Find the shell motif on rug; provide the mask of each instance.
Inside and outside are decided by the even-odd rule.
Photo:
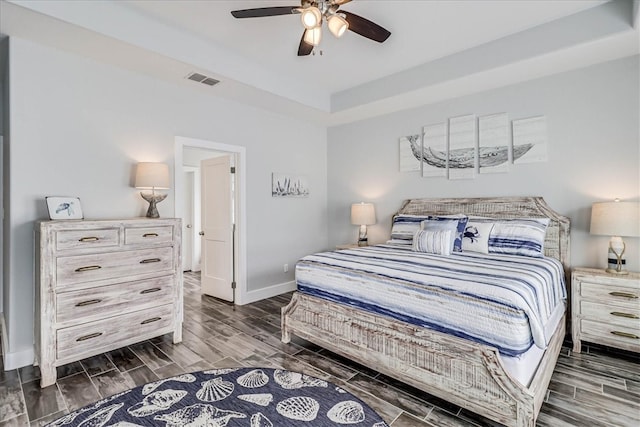
[[[257,394],[249,394],[241,395],[237,396],[237,398],[244,401],[249,402],[265,407],[271,404],[273,400],[273,395],[270,393],[261,393]]]
[[[224,380],[220,377],[200,383],[203,387],[196,393],[196,397],[200,400],[207,402],[214,402],[222,400],[226,398],[233,393],[234,387],[235,387],[233,383]]]
[[[319,402],[312,398],[304,396],[298,396],[286,399],[278,403],[276,407],[276,411],[283,416],[290,419],[305,421],[311,421],[315,419],[320,407]]]
[[[306,375],[300,373],[283,370],[274,370],[274,379],[283,389],[297,389],[305,387],[328,387],[328,383],[326,381]]]
[[[146,396],[143,401],[130,407],[127,412],[133,416],[138,417],[145,417],[160,411],[167,409],[187,395],[188,391],[168,389],[169,390],[164,390],[155,392]]]
[[[215,375],[222,375],[238,371],[241,368],[222,368],[218,369],[215,369],[203,371],[204,374]]]
[[[257,413],[253,415],[252,414],[250,421],[250,427],[273,427],[273,423],[264,415],[261,413]]]
[[[191,374],[185,374],[173,377],[172,377],[149,383],[143,386],[142,393],[144,396],[152,392],[156,389],[161,385],[167,382],[174,381],[179,382],[190,383],[195,381],[197,379]]]
[[[365,420],[365,415],[364,410],[361,404],[350,400],[337,403],[327,413],[328,418],[333,421],[340,424],[356,424]]]
[[[114,413],[124,405],[124,403],[120,403],[111,405],[101,409],[93,414],[82,422],[78,427],[101,427],[105,425],[112,417]]]
[[[269,377],[261,370],[257,369],[246,373],[237,378],[237,383],[242,386],[248,388],[256,388],[261,387],[265,385],[269,382]]]
[[[166,427],[226,427],[230,420],[234,418],[246,418],[245,414],[233,411],[222,410],[207,404],[195,404],[173,412],[168,414],[156,415],[153,419],[166,422]]]

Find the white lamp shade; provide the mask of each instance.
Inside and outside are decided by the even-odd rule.
[[[315,46],[316,46],[320,43],[322,34],[320,26],[314,28],[305,30],[304,37],[304,41],[309,44]]]
[[[613,236],[640,236],[640,203],[636,202],[599,202],[592,205],[590,230],[590,234]]]
[[[331,15],[327,20],[327,25],[329,29],[334,36],[339,38],[345,33],[348,28],[348,22],[342,17],[338,15]]]
[[[164,163],[144,162],[139,162],[136,171],[135,186],[136,188],[145,189],[169,189],[169,169],[168,165]]]
[[[351,223],[355,225],[372,225],[376,223],[374,204],[370,203],[360,203],[352,204],[351,209]]]
[[[311,29],[318,26],[321,23],[322,15],[320,11],[317,7],[311,6],[303,10],[301,14],[301,18],[303,26],[307,29]]]

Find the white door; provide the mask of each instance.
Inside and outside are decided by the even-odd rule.
[[[227,155],[201,161],[201,211],[202,246],[201,271],[201,293],[228,301],[233,301],[234,293],[232,288],[233,276],[233,186],[231,170],[231,155]]]

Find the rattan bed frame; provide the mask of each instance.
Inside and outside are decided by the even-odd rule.
[[[401,381],[507,426],[532,427],[541,408],[551,376],[557,360],[565,334],[565,316],[560,322],[528,387],[522,385],[507,373],[495,348],[413,325],[332,302],[295,292],[290,303],[282,309],[282,341],[288,343],[293,334]],[[569,267],[569,219],[554,212],[541,197],[506,197],[502,198],[429,199],[412,199],[404,202],[397,214],[465,214],[496,218],[543,217],[551,218],[545,240],[545,255],[561,260],[567,274]]]

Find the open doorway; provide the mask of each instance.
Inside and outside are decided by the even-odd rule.
[[[175,216],[183,219],[183,269],[194,271],[205,269],[205,272],[220,269],[215,264],[221,261],[219,242],[206,241],[203,235],[207,222],[200,214],[205,207],[202,203],[202,193],[207,190],[201,185],[203,160],[229,157],[234,169],[232,189],[233,194],[229,208],[232,213],[230,218],[231,226],[235,226],[228,248],[228,258],[234,278],[229,277],[230,284],[235,283],[234,297],[221,296],[224,300],[234,299],[236,304],[243,304],[246,299],[246,237],[245,230],[246,218],[244,210],[245,206],[245,148],[203,140],[181,137],[175,137],[175,162],[174,166],[175,186]],[[207,245],[215,245],[218,252],[213,261],[208,263],[210,267],[206,268],[208,258],[206,254]],[[206,291],[208,295],[219,296]],[[205,251],[200,251],[204,244]],[[205,259],[201,260],[204,253]]]

